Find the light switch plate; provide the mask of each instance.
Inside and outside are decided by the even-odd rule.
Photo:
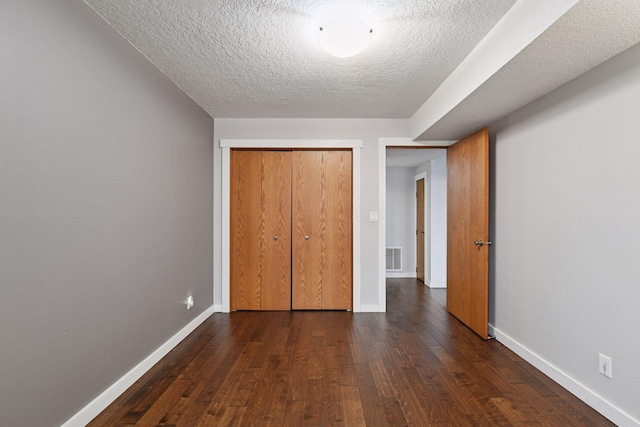
[[[379,213],[377,212],[369,212],[369,221],[371,222],[375,222],[379,221]]]

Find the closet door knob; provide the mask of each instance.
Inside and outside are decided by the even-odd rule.
[[[309,240],[309,235],[305,235],[304,239],[305,237],[305,240]]]
[[[278,235],[274,236],[273,240],[274,238],[274,241],[276,241],[280,238],[277,236]]]

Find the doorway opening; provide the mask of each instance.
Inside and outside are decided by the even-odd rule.
[[[446,176],[446,146],[450,144],[445,142],[436,146],[427,146],[402,138],[381,138],[379,154],[380,190],[379,196],[381,220],[379,225],[380,247],[380,271],[379,298],[382,310],[386,303],[386,278],[420,278],[429,288],[446,288],[446,193],[447,189]],[[402,247],[402,271],[387,271],[386,266],[387,247]],[[424,210],[419,210],[419,195],[424,199]],[[421,242],[425,245],[421,249]]]

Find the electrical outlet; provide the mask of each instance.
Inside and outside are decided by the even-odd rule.
[[[186,302],[187,310],[189,310],[193,307],[194,303],[194,301],[193,296],[189,295]]]
[[[612,379],[612,358],[601,353],[599,353],[599,372],[603,375],[611,379]]]

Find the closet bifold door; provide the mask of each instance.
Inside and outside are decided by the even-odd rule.
[[[352,151],[337,151],[294,151],[292,162],[293,174],[292,178],[293,216],[292,283],[292,309],[351,310],[352,305]]]
[[[291,153],[284,151],[251,151],[231,150],[231,164],[230,267],[231,310],[291,310]]]
[[[261,292],[262,296],[261,310],[291,310],[291,152],[279,151],[264,151],[263,156],[263,172],[262,205],[261,211],[264,218],[264,262],[262,268],[263,275]]]

